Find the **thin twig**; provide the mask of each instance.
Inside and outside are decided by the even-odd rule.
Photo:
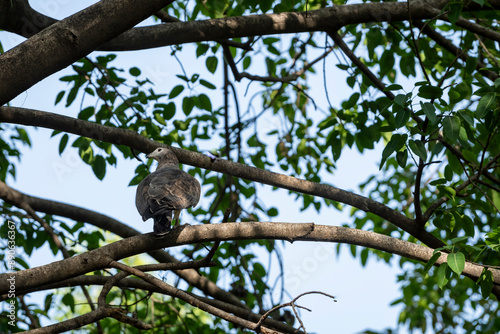
[[[292,307],[293,310],[295,314],[295,316],[301,325],[298,329],[302,328],[304,332],[304,333],[308,334],[303,323],[300,317],[296,311],[296,307],[302,308],[311,311],[311,310],[301,306],[299,306],[295,304],[298,299],[306,295],[313,294],[321,294],[331,298],[336,302],[335,297],[326,293],[319,291],[310,291],[301,294],[296,297],[291,301],[274,307],[262,315],[262,316],[259,320],[256,325],[256,330],[258,330],[262,324],[265,319],[272,313],[277,310],[284,307]]]

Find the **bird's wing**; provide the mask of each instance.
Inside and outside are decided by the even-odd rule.
[[[155,172],[149,184],[148,195],[150,200],[155,201],[159,207],[172,210],[178,210],[194,206],[198,203],[200,196],[200,184],[195,178],[180,169],[166,168]]]
[[[139,183],[136,190],[136,206],[144,221],[152,217],[152,213],[150,209],[148,192],[149,190],[151,179],[154,177],[153,174],[150,174]]]

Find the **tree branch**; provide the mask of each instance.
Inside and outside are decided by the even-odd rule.
[[[367,76],[372,82],[377,89],[378,89],[390,99],[394,101],[395,95],[390,91],[385,91],[385,84],[376,76],[373,73],[353,52],[345,43],[342,38],[337,31],[332,31],[327,34],[332,38],[335,43],[353,63],[357,67],[359,68],[361,72]]]
[[[222,159],[213,159],[202,154],[178,148],[171,147],[181,163],[205,169],[224,173],[249,180],[285,189],[328,199],[346,204],[357,208],[363,211],[373,213],[385,219],[431,247],[438,248],[444,245],[439,239],[417,226],[413,220],[383,204],[362,196],[331,186],[272,172]],[[118,145],[125,145],[137,151],[148,153],[160,146],[167,145],[153,141],[130,130],[105,126],[94,123],[56,114],[40,111],[21,108],[5,107],[0,107],[0,121],[12,123],[43,127],[70,133]]]
[[[427,261],[433,256],[433,249],[373,232],[343,227],[318,225],[311,223],[283,223],[255,222],[253,223],[230,223],[190,226],[180,226],[173,229],[167,238],[159,240],[151,233],[128,238],[70,258],[43,266],[0,275],[0,294],[5,294],[9,289],[7,278],[14,277],[16,282],[16,289],[23,290],[68,279],[79,275],[109,267],[111,260],[115,261],[156,249],[167,248],[188,244],[216,241],[264,239],[285,240],[290,242],[299,241],[334,242],[361,246],[375,249],[420,261]],[[467,262],[462,274],[475,280],[480,276],[484,266]],[[495,286],[500,287],[500,271],[495,269],[489,269],[492,273]],[[443,253],[435,264],[445,263],[447,254]]]
[[[295,12],[245,16],[196,21],[182,22],[175,18],[156,12],[160,18],[169,21],[168,25],[162,24],[151,26],[133,28],[99,47],[103,51],[125,51],[146,49],[178,44],[207,41],[216,41],[222,39],[230,38],[317,31],[325,31],[339,28],[346,25],[373,22],[389,22],[409,20],[410,16],[415,20],[431,19],[435,17],[435,10],[442,10],[449,2],[444,0],[410,1],[409,9],[406,2],[371,3],[335,6],[304,12]],[[58,21],[35,11],[23,0],[15,0],[16,7],[11,8],[8,0],[2,0],[0,4],[0,28],[7,31],[29,38]],[[463,11],[491,10],[500,8],[500,1],[493,0],[488,2],[491,7],[482,7],[473,2],[463,8]]]
[[[137,24],[155,12],[174,1],[172,0],[103,0],[67,18],[49,26],[19,45],[0,56],[0,68],[9,69],[2,71],[0,79],[0,105],[5,104],[22,92],[49,75],[62,69],[95,50],[100,46]],[[10,1],[1,0],[2,7],[10,8]]]
[[[412,1],[409,5],[405,2],[366,3],[362,4],[335,6],[307,12],[253,15],[202,21],[182,22],[135,28],[125,31],[168,4],[173,0],[151,0],[147,1],[135,0],[124,1],[112,0],[104,0],[63,20],[46,27],[23,43],[0,56],[0,68],[6,69],[0,79],[0,105],[4,104],[37,82],[80,59],[108,42],[105,49],[114,51],[143,49],[170,45],[240,37],[318,31],[335,31],[344,25],[372,22],[390,22],[408,20],[410,11],[413,20],[433,19],[435,9],[441,10],[448,4],[447,0]],[[11,13],[10,0],[1,0],[0,5],[0,28],[19,33],[19,26],[7,19]],[[462,9],[465,11],[500,9],[500,0],[490,0],[487,7],[483,8],[473,1]],[[17,14],[17,21],[24,19],[23,12]],[[39,20],[48,24],[52,20]],[[34,12],[30,12],[33,18]]]

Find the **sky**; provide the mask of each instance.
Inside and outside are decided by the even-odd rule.
[[[395,276],[401,271],[396,265],[389,266],[381,262],[369,261],[365,268],[361,266],[359,260],[353,258],[347,246],[343,247],[340,256],[336,255],[335,244],[304,242],[295,242],[282,250],[289,296],[285,301],[307,291],[320,291],[336,296],[337,303],[321,295],[310,295],[302,298],[299,303],[313,312],[302,312],[302,319],[309,332],[324,333],[358,333],[366,329],[381,330],[389,326],[395,327],[399,309],[388,305],[400,296]],[[79,159],[76,151],[67,148],[60,157],[57,150],[60,137],[50,138],[51,130],[30,128],[29,132],[33,143],[32,148],[23,148],[22,162],[18,167],[16,180],[8,179],[8,185],[20,191],[32,195],[84,207],[113,217],[145,233],[152,230],[151,222],[143,223],[134,205],[135,187],[127,187],[139,162],[119,160],[116,168],[109,168],[104,181],[99,181],[88,166]],[[145,74],[150,74],[158,92],[169,92],[175,83],[176,64],[170,57],[170,47],[150,50],[124,53],[119,53],[114,66],[128,68],[135,66],[141,68]],[[273,191],[267,186],[262,186],[260,192],[264,202],[279,209],[279,216],[272,220],[279,222],[312,222],[319,224],[339,226],[347,222],[348,215],[331,208],[323,208],[320,214],[313,210],[300,211],[300,203],[293,201],[294,196],[288,196],[285,190]],[[343,153],[335,174],[327,177],[326,182],[347,190],[356,190],[358,185],[369,175],[377,173],[380,159],[380,149],[359,154],[356,150]],[[79,100],[66,110],[62,103],[54,107],[55,95],[66,86],[58,80],[67,69],[49,77],[19,96],[12,102],[13,106],[32,108],[75,117]],[[64,0],[30,1],[33,7],[48,15],[60,19],[89,5],[92,1],[71,2]],[[351,93],[338,83],[345,81],[331,75],[328,84],[331,99],[338,99],[344,94]],[[24,40],[6,32],[0,32],[0,38],[6,50]],[[42,250],[29,262],[35,266],[49,263],[54,260],[47,250]],[[183,59],[184,64],[189,64],[188,75],[204,69],[204,63],[194,59]],[[336,57],[328,57],[327,68],[334,69]],[[322,79],[319,75],[316,85],[322,91]],[[239,90],[244,92],[248,82],[244,82]],[[214,81],[220,87],[221,79],[214,77]],[[252,71],[259,72],[259,67],[251,67]],[[319,100],[320,105],[327,102]],[[34,296],[33,301],[41,296]],[[219,88],[216,93],[221,96]],[[272,268],[276,268],[276,260]]]

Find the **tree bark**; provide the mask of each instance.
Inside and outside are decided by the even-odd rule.
[[[104,0],[55,24],[52,18],[47,18],[29,8],[25,10],[27,17],[22,16],[23,7],[16,2],[17,8],[11,9],[9,0],[0,0],[0,28],[20,34],[32,37],[25,42],[0,56],[0,66],[3,70],[0,76],[0,105],[3,105],[39,81],[98,49],[105,50],[137,50],[177,44],[263,35],[319,31],[334,31],[346,25],[370,22],[391,22],[413,20],[436,19],[436,10],[443,10],[448,4],[448,0],[423,0],[408,2],[365,3],[361,4],[334,6],[318,10],[305,12],[252,15],[201,21],[181,22],[173,22],[154,26],[129,29],[174,0],[151,0],[147,1],[133,0],[122,1],[114,0]],[[470,2],[463,10],[469,11],[500,9],[500,0],[491,0],[484,9],[474,2]],[[12,12],[18,17],[18,21],[10,19]],[[23,25],[18,24],[20,19],[28,22]],[[34,35],[45,24],[47,28]],[[28,20],[36,21],[36,26]]]
[[[155,12],[172,2],[173,0],[103,0],[67,18],[49,26],[18,46],[8,51],[0,56],[0,105],[5,104],[22,92],[41,80],[73,63],[77,60],[87,55],[105,43],[142,21]],[[9,0],[2,0],[2,7],[8,6]]]
[[[188,244],[218,241],[261,239],[286,240],[292,243],[296,241],[307,241],[343,243],[371,248],[412,259],[425,262],[431,258],[434,250],[426,247],[373,232],[343,227],[318,225],[311,223],[287,223],[252,222],[248,223],[235,223],[213,224],[190,226],[180,226],[173,229],[165,239],[158,240],[150,233],[127,238],[88,252],[67,259],[42,266],[0,275],[0,295],[7,293],[9,289],[9,282],[7,278],[15,280],[16,290],[30,289],[47,284],[51,284],[97,270],[108,268],[112,260],[117,261],[124,258],[162,248],[168,248]],[[462,275],[469,277],[475,280],[479,278],[484,267],[480,265],[466,262]],[[493,280],[496,291],[500,289],[500,270],[489,268],[493,275]],[[447,253],[442,253],[441,257],[436,261],[436,265],[446,263]]]

